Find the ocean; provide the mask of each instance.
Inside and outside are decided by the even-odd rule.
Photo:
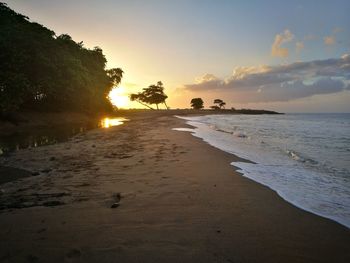
[[[232,165],[239,168],[239,172],[244,176],[264,185],[274,190],[285,200],[305,210],[338,222],[350,228],[350,114],[296,114],[274,115],[211,115],[191,117],[178,117],[187,120],[188,124],[192,125],[194,129],[181,128],[175,130],[188,131],[213,146],[253,162],[233,162]]]

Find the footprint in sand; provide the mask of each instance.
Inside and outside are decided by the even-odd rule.
[[[111,208],[116,208],[120,206],[120,202],[121,198],[122,198],[121,193],[117,192],[119,193],[114,193],[112,196],[114,202],[111,206]]]

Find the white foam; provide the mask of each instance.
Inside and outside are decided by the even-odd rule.
[[[173,128],[172,130],[180,131],[191,132],[195,132],[195,129],[187,128]]]
[[[189,131],[195,136],[201,138],[206,142],[215,147],[243,158],[253,161],[255,163],[237,162],[231,164],[239,168],[244,176],[262,184],[274,190],[285,200],[303,209],[316,214],[336,221],[350,228],[350,184],[348,178],[337,176],[327,174],[317,162],[307,162],[308,159],[292,150],[284,150],[278,143],[274,144],[270,137],[279,136],[276,130],[271,131],[267,129],[259,132],[267,135],[260,138],[253,130],[259,128],[257,125],[252,129],[243,130],[239,125],[227,125],[228,117],[212,116],[192,117],[181,118],[186,119],[188,124],[196,128],[195,129],[179,128],[183,131]],[[240,116],[234,117],[239,120]]]

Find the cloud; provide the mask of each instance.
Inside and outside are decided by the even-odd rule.
[[[336,41],[335,38],[335,36],[327,36],[325,37],[324,38],[324,44],[328,45],[329,46],[334,45]]]
[[[301,41],[297,41],[295,45],[296,49],[296,52],[299,53],[304,49],[304,43]]]
[[[222,81],[218,78],[212,74],[207,74],[203,76],[202,77],[196,78],[195,84],[192,84],[193,86],[200,85],[204,83],[206,84],[203,87],[204,90],[211,90],[220,89],[222,86]]]
[[[289,52],[288,48],[282,47],[280,46],[284,43],[285,43],[289,42],[293,40],[294,36],[287,28],[283,33],[279,34],[277,34],[271,48],[271,55],[277,57],[288,57]]]
[[[336,34],[339,34],[337,33],[344,31],[341,28],[337,27],[335,28],[334,28],[331,35],[327,36],[324,37],[324,44],[328,46],[332,46],[332,45],[336,44]]]
[[[346,54],[340,58],[305,62],[298,62],[289,64],[274,66],[242,67],[238,67],[234,69],[232,75],[227,78],[223,79],[218,78],[212,74],[208,74],[201,78],[197,79],[197,83],[185,85],[186,90],[194,92],[215,91],[233,95],[233,97],[243,103],[250,102],[260,102],[287,101],[311,96],[321,94],[327,94],[339,92],[349,88],[350,84],[350,55]]]
[[[198,83],[205,82],[209,82],[218,80],[219,78],[212,74],[207,74],[203,76],[196,79],[197,84]]]

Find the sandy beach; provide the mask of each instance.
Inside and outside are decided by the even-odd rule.
[[[304,211],[286,202],[273,191],[240,175],[230,163],[239,157],[218,150],[187,133],[172,130],[172,128],[188,127],[184,121],[173,116],[175,112],[122,113],[130,120],[122,125],[104,129],[96,129],[76,136],[64,143],[22,150],[0,159],[0,166],[22,169],[33,175],[13,181],[0,184],[0,262],[350,262],[350,230],[340,224]]]

